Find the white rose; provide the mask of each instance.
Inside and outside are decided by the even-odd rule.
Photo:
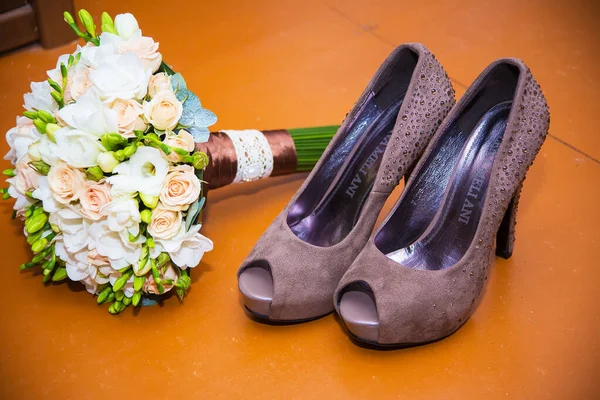
[[[96,136],[90,133],[75,129],[63,128],[55,132],[56,143],[58,147],[58,157],[73,167],[78,168],[85,168],[97,165],[97,159],[99,154],[106,151]]]
[[[160,193],[165,179],[168,172],[169,163],[163,152],[155,148],[146,146],[138,148],[136,152],[129,160],[118,165],[113,171],[114,175],[106,179],[113,186],[112,191],[114,196],[119,196],[125,194],[132,194],[136,192],[149,196],[157,197]]]
[[[153,210],[151,221],[147,228],[149,234],[155,239],[171,239],[181,230],[182,224],[182,214],[178,211],[165,208],[161,205],[160,205]]]
[[[172,85],[170,76],[162,72],[156,74],[151,77],[149,82],[148,93],[150,97],[153,97],[160,92],[165,91],[172,91]]]
[[[141,256],[142,250],[142,244],[144,241],[142,236],[134,242],[130,242],[126,232],[115,232],[109,229],[107,221],[102,220],[91,225],[89,232],[92,239],[89,246],[90,250],[94,249],[102,256],[106,256],[109,260],[113,268],[117,270],[133,264],[137,262]]]
[[[117,113],[101,101],[96,90],[88,90],[85,94],[80,97],[77,102],[71,103],[60,110],[58,114],[64,123],[72,127],[95,135],[99,137],[103,134],[117,132],[118,128]]]
[[[175,128],[182,115],[183,109],[182,103],[177,99],[172,91],[164,91],[157,94],[148,102],[144,102],[144,115],[147,121],[159,130],[171,130]]]
[[[44,211],[49,213],[53,213],[59,210],[65,206],[56,200],[52,194],[47,176],[40,176],[38,179],[38,188],[33,191],[32,195],[34,198],[42,201]]]
[[[139,224],[141,220],[138,203],[131,198],[118,198],[103,206],[100,212],[102,215],[107,217],[107,226],[111,231],[118,232],[126,232],[136,236],[139,234]]]
[[[183,225],[177,235],[171,239],[162,239],[156,241],[164,251],[168,252],[171,259],[176,265],[183,269],[192,268],[198,265],[204,254],[204,253],[213,249],[213,245],[212,241],[199,233],[200,225],[192,225],[189,231],[185,232],[185,226]]]
[[[74,254],[83,249],[87,250],[87,247],[90,242],[90,237],[88,233],[90,227],[90,223],[82,217],[82,215],[71,208],[64,208],[56,212],[50,214],[49,221],[52,224],[56,225],[60,229],[64,246],[69,253]]]
[[[153,73],[157,71],[161,64],[162,60],[162,55],[158,51],[159,44],[149,37],[137,36],[124,41],[119,48],[119,52],[123,54],[129,52],[133,52],[139,58],[146,69],[150,69]]]
[[[25,117],[17,117],[17,126],[7,131],[6,136],[6,140],[9,146],[10,150],[4,157],[4,159],[8,160],[14,165],[23,155],[27,154],[29,146],[37,140],[41,138],[42,136],[37,130],[30,119]]]
[[[147,92],[148,84],[152,71],[144,67],[141,61],[134,53],[129,52],[122,55],[111,56],[101,60],[97,68],[90,73],[90,78],[99,91],[102,99],[111,101],[117,98],[126,100],[134,98],[138,100],[143,99]]]
[[[24,95],[24,106],[28,111],[43,110],[52,113],[58,109],[58,105],[50,95],[52,89],[47,81],[41,82],[32,82],[30,86],[32,91]]]
[[[138,23],[135,17],[131,13],[117,14],[114,20],[114,25],[117,32],[120,37],[124,39],[128,39],[136,34],[141,35],[141,31],[139,27]]]

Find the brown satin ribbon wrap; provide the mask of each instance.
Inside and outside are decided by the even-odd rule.
[[[236,175],[238,165],[236,152],[229,136],[222,132],[211,132],[208,142],[196,144],[196,149],[205,152],[209,158],[209,163],[204,172],[204,179],[208,184],[208,189],[215,189],[232,183]],[[262,131],[271,149],[273,156],[273,170],[270,176],[276,176],[294,173],[297,167],[297,159],[295,146],[292,138],[288,131],[284,130],[270,130],[266,131]]]

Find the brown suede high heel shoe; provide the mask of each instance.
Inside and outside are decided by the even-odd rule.
[[[531,73],[522,61],[515,59],[500,59],[489,66],[470,87],[442,124],[418,163],[401,197],[381,227],[376,231],[340,282],[334,296],[335,307],[353,337],[375,346],[407,346],[426,343],[446,337],[456,331],[474,312],[490,267],[494,253],[507,259],[512,253],[518,200],[525,175],[545,139],[549,125],[549,113],[545,98]]]
[[[389,194],[418,158],[433,134],[454,103],[454,91],[444,69],[424,45],[413,43],[400,46],[385,60],[332,140],[321,159],[293,198],[262,236],[238,271],[239,288],[246,308],[257,317],[270,321],[297,322],[316,318],[334,311],[331,298],[339,280],[367,241],[380,210]]]

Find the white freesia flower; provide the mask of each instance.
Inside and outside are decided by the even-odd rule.
[[[102,33],[100,37],[100,45],[98,46],[91,43],[88,43],[80,49],[81,55],[80,63],[84,66],[94,69],[97,68],[102,61],[107,58],[117,54],[117,50],[121,40],[118,36],[107,33]]]
[[[77,168],[85,168],[97,165],[97,159],[99,154],[106,151],[96,136],[90,133],[75,129],[63,128],[55,132],[56,143],[58,147],[58,157],[66,162],[71,166]]]
[[[41,157],[42,161],[51,166],[57,165],[60,161],[58,154],[58,148],[57,144],[51,141],[46,135],[42,135],[38,142],[34,143],[36,154],[38,152]]]
[[[126,231],[134,236],[139,235],[139,224],[141,220],[138,203],[133,198],[117,198],[104,206],[101,210],[101,214],[107,217],[107,225],[110,230],[114,232],[121,232]]]
[[[129,193],[130,194],[137,192],[146,195],[155,197],[159,195],[162,189],[163,183],[167,175],[169,167],[169,163],[163,152],[155,148],[143,146],[139,148],[136,152],[129,160],[118,165],[113,171],[114,175],[106,179],[112,186],[112,193],[114,197]]]
[[[131,13],[117,14],[114,20],[114,25],[116,30],[120,37],[124,39],[128,39],[135,35],[141,35],[141,31],[139,27],[138,23],[135,17]]]
[[[47,81],[41,82],[32,82],[30,88],[33,91],[24,95],[24,106],[28,111],[39,110],[43,110],[51,113],[58,109],[58,105],[51,96],[50,93],[52,89]]]
[[[185,227],[183,224],[179,233],[171,239],[167,240],[157,240],[156,243],[160,245],[159,250],[167,251],[173,262],[182,269],[191,268],[197,266],[205,253],[213,249],[213,242],[198,232],[201,226],[199,225],[192,225],[189,231],[185,232]]]
[[[133,98],[139,100],[143,99],[147,92],[148,84],[152,71],[144,67],[140,59],[133,52],[129,52],[122,55],[111,56],[101,60],[97,68],[90,73],[90,78],[99,91],[100,95],[103,100],[111,101],[117,98],[127,100]]]
[[[112,267],[117,270],[136,263],[140,258],[142,251],[142,244],[145,240],[142,236],[134,242],[130,242],[126,232],[115,232],[111,230],[104,219],[91,225],[89,232],[92,239],[89,246],[90,250],[95,249],[100,255],[108,258]]]
[[[87,261],[87,255],[88,251],[87,248],[83,248],[76,252],[72,252],[67,249],[62,235],[58,235],[55,240],[55,253],[57,257],[65,262],[68,278],[74,281],[83,281],[89,279],[89,265]]]
[[[22,116],[17,118],[17,126],[7,131],[6,136],[6,140],[9,146],[10,150],[3,158],[10,161],[13,165],[24,155],[28,152],[28,147],[42,136],[37,130],[30,119]]]
[[[58,226],[62,234],[62,240],[65,248],[69,253],[74,254],[83,249],[87,249],[88,244],[90,243],[91,239],[88,233],[91,225],[91,222],[82,217],[80,213],[69,207],[50,214],[49,221],[52,224]]]
[[[87,90],[77,101],[66,106],[58,112],[60,118],[68,125],[74,128],[99,136],[108,133],[118,132],[117,112],[109,107],[100,100],[97,91],[93,90]]]
[[[33,191],[32,195],[34,198],[42,201],[44,211],[51,213],[56,212],[65,206],[56,200],[52,194],[47,176],[40,176],[38,179],[38,185],[37,189]]]

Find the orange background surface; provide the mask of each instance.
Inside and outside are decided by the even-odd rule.
[[[432,49],[452,77],[458,96],[488,63],[501,56],[518,56],[528,63],[547,96],[552,115],[550,135],[529,174],[520,205],[515,253],[509,261],[497,260],[488,281],[484,300],[473,317],[455,334],[440,342],[415,348],[384,352],[362,349],[350,342],[333,315],[303,325],[276,327],[259,324],[246,318],[238,296],[235,271],[255,242],[300,185],[304,174],[219,189],[211,193],[203,231],[216,245],[193,272],[193,286],[183,306],[174,298],[161,305],[113,317],[86,292],[66,284],[43,286],[41,277],[17,268],[30,258],[19,221],[10,221],[12,201],[0,204],[2,272],[2,310],[0,317],[0,399],[80,398],[84,399],[257,398],[339,399],[368,398],[455,399],[591,399],[600,397],[600,307],[597,295],[600,284],[600,188],[599,82],[600,48],[599,8],[596,1],[493,1],[471,0],[425,1],[356,1],[352,0],[296,1],[107,1],[75,0],[75,4],[97,16],[105,10],[112,14],[129,11],[136,15],[145,34],[158,40],[165,60],[181,73],[206,106],[221,118],[215,129],[287,128],[340,123],[380,63],[397,43],[420,40]],[[31,80],[42,80],[61,54],[74,49],[73,44],[50,51],[34,46],[0,57],[0,131],[13,126]],[[386,206],[386,212],[398,194],[396,190]],[[8,146],[2,141],[0,150],[3,155]],[[2,159],[2,170],[10,165]]]

